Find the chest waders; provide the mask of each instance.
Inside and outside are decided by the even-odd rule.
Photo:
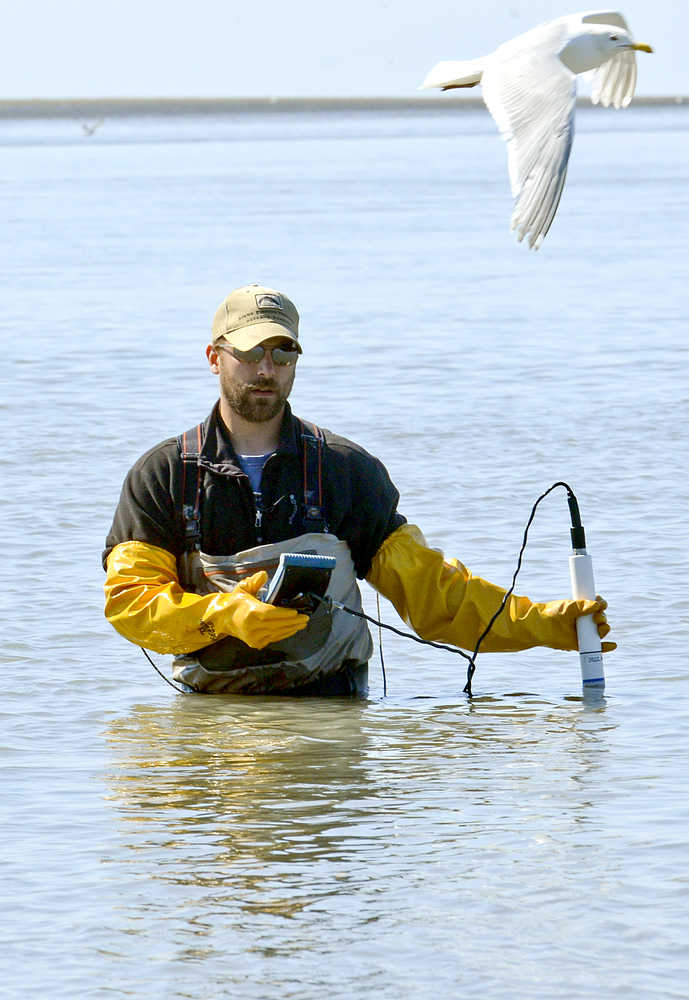
[[[209,693],[317,695],[366,695],[368,680],[367,663],[372,651],[372,641],[365,621],[321,603],[306,628],[292,637],[257,651],[236,637],[225,637],[196,652],[174,658],[173,677],[196,691]],[[184,589],[201,594],[232,590],[240,580],[264,568],[271,579],[282,553],[316,553],[337,558],[326,595],[358,611],[363,608],[349,545],[329,532],[323,504],[322,480],[323,434],[314,424],[312,431],[299,420],[303,475],[302,533],[279,543],[264,544],[229,555],[208,555],[202,551],[201,512],[205,471],[199,460],[203,444],[203,424],[180,435],[178,444],[183,465],[182,488],[182,516],[185,532],[185,551],[178,561],[180,581]],[[260,510],[256,522],[260,526]]]

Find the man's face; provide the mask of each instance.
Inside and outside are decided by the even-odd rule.
[[[208,355],[211,367],[219,376],[221,394],[229,407],[242,418],[251,422],[263,422],[271,419],[280,413],[291,391],[296,371],[296,362],[289,364],[277,364],[272,353],[273,348],[290,350],[294,346],[288,339],[277,336],[264,341],[261,346],[266,350],[262,359],[253,363],[240,360],[228,346],[219,345],[209,348]]]

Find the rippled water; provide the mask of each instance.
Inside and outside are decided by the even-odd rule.
[[[564,998],[688,997],[687,759],[689,602],[685,590],[689,536],[686,241],[689,228],[689,110],[681,108],[581,112],[567,186],[553,229],[537,255],[511,242],[505,152],[486,113],[276,113],[204,118],[113,118],[88,140],[75,121],[1,121],[2,206],[5,230],[2,291],[3,541],[0,592],[5,624],[3,651],[4,988],[8,997],[380,998],[458,996]],[[607,698],[597,706],[582,703],[577,655],[543,650],[479,657],[472,703],[463,698],[464,661],[393,637],[383,639],[388,697],[375,659],[368,702],[178,696],[102,619],[100,552],[125,471],[147,446],[205,416],[215,396],[202,353],[213,309],[229,288],[255,279],[286,289],[301,308],[305,349],[293,399],[295,411],[357,440],[384,459],[402,494],[401,509],[436,544],[494,582],[509,584],[531,503],[554,480],[570,481],[579,498],[600,591],[607,595],[618,651],[607,658]],[[568,518],[563,495],[555,493],[538,508],[517,590],[543,600],[568,595]]]

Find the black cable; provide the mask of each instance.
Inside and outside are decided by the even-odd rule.
[[[576,497],[567,483],[559,481],[551,486],[535,501],[525,528],[521,547],[510,587],[506,592],[501,603],[476,643],[473,654],[469,659],[469,666],[467,672],[467,680],[463,691],[470,699],[472,695],[471,681],[476,668],[475,662],[480,646],[501,613],[504,609],[509,598],[513,593],[517,577],[522,565],[522,558],[527,542],[529,529],[534,519],[537,507],[552,491],[559,487],[563,487],[567,490],[572,522],[572,534],[573,542],[575,537],[574,533],[577,526],[581,531],[583,536]]]
[[[382,636],[381,625],[379,621],[379,652],[383,684],[383,697],[387,697],[387,683],[385,666],[383,654]],[[380,608],[380,598],[378,593],[376,592],[377,613],[379,620],[381,615]]]
[[[188,691],[178,686],[167,678],[159,669],[154,662],[145,648],[141,647],[143,653],[155,670],[165,682],[178,692],[184,694],[190,693]]]
[[[472,660],[469,655],[458,648],[429,640],[423,639],[412,633],[405,632],[364,613],[348,607],[339,602],[327,597],[323,598],[313,593],[312,597],[324,604],[333,606],[353,616],[358,617],[378,626],[380,628],[384,628],[402,637],[410,639],[418,643],[426,645],[458,655],[468,660]]]

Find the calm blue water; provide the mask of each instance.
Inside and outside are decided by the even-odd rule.
[[[581,111],[567,185],[554,226],[538,254],[512,242],[505,150],[487,113],[440,108],[434,113],[278,113],[199,118],[113,118],[87,139],[78,121],[0,121],[2,219],[2,547],[0,599],[4,619],[2,724],[4,996],[27,998],[349,998],[544,998],[687,998],[689,688],[687,291],[689,108]],[[364,703],[179,697],[102,618],[100,552],[124,474],[142,450],[204,417],[216,395],[203,355],[213,309],[231,287],[257,280],[288,291],[300,307],[305,349],[292,402],[297,412],[358,441],[384,459],[402,494],[401,509],[433,543],[494,582],[509,584],[531,503],[556,479],[570,482],[579,497],[599,590],[606,595],[618,650],[607,658],[607,698],[596,707],[582,704],[577,656],[545,650],[479,657],[472,704],[463,698],[464,661],[399,639],[384,637],[388,698],[373,660],[371,699]],[[517,590],[541,601],[568,595],[568,517],[563,495],[555,493],[538,509]]]

